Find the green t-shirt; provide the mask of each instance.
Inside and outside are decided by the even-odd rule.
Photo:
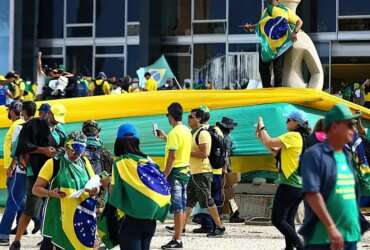
[[[279,174],[279,178],[278,183],[287,185],[292,186],[298,188],[302,188],[302,182],[301,178],[298,174],[298,170],[297,170],[291,174],[289,178],[286,178],[284,174],[282,173]]]
[[[326,202],[327,209],[338,229],[342,235],[345,242],[356,242],[360,241],[361,235],[359,221],[359,213],[355,190],[355,178],[347,162],[345,154],[342,151],[333,153],[337,166],[337,177],[335,187]],[[309,245],[320,244],[329,244],[330,242],[327,232],[323,224],[320,221],[316,226],[311,239],[308,241]]]

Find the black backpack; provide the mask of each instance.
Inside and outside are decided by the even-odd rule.
[[[103,86],[106,81],[104,80],[99,86],[96,82],[96,80],[93,81],[95,87],[94,90],[94,96],[104,95]]]
[[[110,152],[104,148],[98,148],[91,146],[88,145],[86,149],[85,156],[87,157],[91,164],[96,174],[100,174],[103,170],[109,173],[112,173],[113,158]]]
[[[208,131],[211,137],[211,151],[209,157],[208,156],[211,166],[215,169],[219,169],[225,167],[226,163],[227,153],[227,145],[225,139],[224,141],[224,137],[218,134],[215,128],[215,126],[209,126],[208,130],[204,128],[200,129],[195,138],[197,145],[199,145],[199,136],[202,131]]]

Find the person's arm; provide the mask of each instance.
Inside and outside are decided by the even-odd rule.
[[[32,189],[32,193],[36,196],[40,197],[41,198],[51,197],[56,198],[62,198],[66,196],[67,195],[63,192],[61,192],[59,188],[54,188],[56,189],[49,190],[46,188],[49,184],[49,182],[40,177],[38,177]]]
[[[194,157],[205,159],[209,156],[208,151],[207,153],[208,145],[206,144],[199,144],[199,150],[192,152],[191,151],[191,156]]]
[[[305,199],[309,205],[316,215],[318,217],[325,227],[328,233],[330,239],[331,245],[331,249],[343,249],[344,245],[344,243],[343,238],[341,234],[338,230],[335,224],[328,211],[323,198],[321,194],[317,192],[309,192],[304,195]]]
[[[46,75],[42,68],[42,52],[40,51],[38,52],[37,65],[37,69],[38,73],[44,76]]]
[[[243,28],[244,28],[245,31],[250,32],[254,32],[256,28],[257,24],[252,24],[246,23],[248,24],[245,24]]]
[[[166,177],[170,174],[173,167],[173,165],[176,159],[176,155],[175,157],[176,151],[174,150],[169,150],[167,160],[165,167],[165,168],[164,172],[163,172]]]
[[[262,117],[260,117],[258,118],[257,127],[257,136],[266,147],[271,148],[280,148],[284,146],[282,142],[279,138],[273,138],[267,133]]]
[[[292,33],[292,37],[293,41],[296,41],[297,39],[297,35],[298,33],[301,29],[303,25],[303,21],[299,18],[296,23],[295,26],[295,27]]]

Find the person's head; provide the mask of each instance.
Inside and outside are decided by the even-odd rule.
[[[234,120],[230,118],[226,117],[223,117],[221,121],[222,122],[216,122],[216,126],[217,126],[221,129],[224,134],[229,134],[231,130],[233,130],[238,124],[234,122]]]
[[[182,105],[176,102],[170,104],[167,109],[167,116],[170,124],[173,126],[177,123],[182,121],[183,111]]]
[[[116,156],[120,156],[128,154],[143,155],[140,150],[140,146],[139,133],[136,127],[129,123],[125,123],[127,124],[122,124],[118,129],[115,143],[114,148],[114,152]]]
[[[324,124],[324,118],[320,118],[322,119],[319,119],[316,123],[314,127],[313,132],[323,132],[325,131]]]
[[[325,116],[324,124],[326,133],[329,141],[334,142],[338,146],[343,146],[348,143],[352,141],[354,134],[355,127],[357,122],[356,120],[361,114],[353,114],[350,110],[347,105],[343,104],[337,104],[330,110],[329,110]]]
[[[99,72],[96,79],[101,80],[106,80],[107,78],[106,74],[103,72]]]
[[[288,114],[287,121],[286,120],[288,132],[289,131],[295,131],[301,127],[307,127],[307,120],[304,112],[300,111],[292,111],[292,112]]]
[[[14,100],[8,105],[6,105],[8,113],[8,119],[14,121],[20,118],[21,113],[22,109],[22,102],[18,100]]]
[[[55,104],[52,104],[50,110],[47,115],[46,118],[50,126],[54,126],[58,124],[59,123],[65,123],[65,117],[66,109],[64,105],[59,103]]]
[[[69,160],[74,161],[75,161],[83,155],[86,149],[86,146],[87,138],[83,133],[79,131],[75,131],[75,132],[70,133],[67,137],[65,145],[65,149],[68,156]]]
[[[101,129],[96,121],[92,120],[87,120],[89,121],[85,121],[82,126],[82,131],[85,135],[89,137],[92,136],[99,136]]]
[[[203,105],[198,108],[202,110],[203,110],[204,114],[202,119],[201,122],[203,124],[208,124],[210,117],[210,112],[209,108],[205,105]]]
[[[43,103],[43,105],[42,103],[38,110],[39,111],[38,113],[40,118],[45,119],[48,114],[50,110],[51,106],[47,103]]]
[[[7,82],[11,82],[15,81],[17,77],[16,72],[12,71],[8,72],[5,76],[5,77],[7,81]]]
[[[37,107],[35,102],[31,101],[24,101],[22,107],[21,114],[25,121],[27,121],[35,116],[36,111]]]
[[[148,72],[147,71],[144,75],[145,79],[147,80],[151,78],[151,74]]]
[[[189,112],[188,121],[189,126],[193,129],[199,128],[201,125],[204,118],[205,113],[202,109],[198,108],[196,109],[192,109],[190,113]]]

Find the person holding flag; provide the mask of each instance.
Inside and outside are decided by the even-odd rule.
[[[293,42],[297,41],[297,34],[300,30],[304,22],[295,13],[282,3],[279,3],[279,0],[267,0],[267,6],[263,12],[260,21],[256,24],[244,24],[244,30],[251,32],[255,31],[259,39],[261,47],[260,56],[260,62],[259,69],[263,87],[271,87],[271,76],[270,65],[273,64],[274,78],[274,87],[282,87],[282,79],[284,60],[284,53],[293,46]]]

